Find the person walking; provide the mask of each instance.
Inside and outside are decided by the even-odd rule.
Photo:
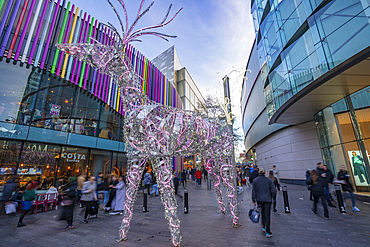
[[[144,184],[145,188],[143,189],[147,189],[147,193],[149,196],[150,192],[150,187],[152,178],[149,172],[147,170],[146,173],[144,175]]]
[[[202,173],[199,168],[198,168],[196,172],[195,171],[195,176],[197,181],[197,185],[200,186],[201,186],[201,183]]]
[[[205,166],[202,166],[202,171],[203,179],[206,180],[207,180],[208,173],[206,169],[205,170]]]
[[[152,191],[150,194],[151,195],[155,193],[156,196],[158,196],[158,185],[156,179],[156,178],[154,175],[152,181],[152,186],[153,190]]]
[[[114,187],[116,190],[116,194],[114,199],[112,203],[113,212],[109,213],[111,215],[123,214],[124,206],[125,202],[126,188],[125,178],[122,176],[120,176],[118,180],[118,184]]]
[[[280,191],[280,185],[277,178],[274,175],[274,171],[270,171],[269,173],[269,177],[272,181],[274,185],[275,191],[274,195],[272,199],[273,199],[273,212],[277,212],[276,207],[276,201],[277,191]]]
[[[332,203],[330,197],[329,183],[333,183],[332,182],[334,178],[334,177],[332,173],[322,162],[318,162],[316,171],[321,175],[321,174],[325,174],[325,176],[327,183],[326,187],[324,189],[325,193],[325,197],[327,201],[327,204],[331,207],[337,207],[333,204]]]
[[[313,207],[311,210],[313,213],[317,215],[317,204],[319,200],[320,198],[324,209],[324,215],[325,219],[329,219],[329,215],[328,208],[326,202],[325,189],[324,189],[327,185],[326,173],[321,173],[318,171],[313,171],[315,170],[311,171],[310,176],[306,182],[308,186],[309,185],[310,185],[310,189],[312,192],[314,200]]]
[[[306,182],[310,176],[310,174],[312,170],[310,167],[306,172],[305,174],[306,178]],[[310,192],[310,200],[313,201],[312,191],[310,190],[310,186],[307,184],[306,183],[307,188]]]
[[[258,167],[254,167],[253,170],[253,171],[250,175],[250,176],[249,180],[251,184],[253,184],[253,180],[259,176],[259,172],[257,171],[259,171]]]
[[[108,187],[109,187],[109,199],[106,205],[104,206],[106,207],[105,212],[107,213],[111,210],[111,206],[116,194],[116,190],[115,186],[118,184],[118,180],[116,175],[114,175],[113,174],[112,179]]]
[[[80,203],[80,198],[82,194],[81,192],[83,184],[86,180],[86,175],[84,174],[80,174],[82,175],[78,176],[77,181],[77,190],[75,198],[75,203]],[[81,207],[82,207],[81,203],[80,206]]]
[[[273,236],[270,227],[270,215],[272,199],[275,194],[275,187],[271,179],[265,177],[265,169],[260,167],[259,172],[259,176],[253,180],[252,199],[255,206],[258,204],[261,209],[262,227],[262,231],[266,232],[266,237],[269,238]]]
[[[178,188],[179,184],[179,179],[176,173],[174,173],[173,184],[174,182],[175,195],[177,195]]]
[[[360,209],[356,207],[356,202],[355,197],[353,192],[354,190],[352,185],[349,179],[350,176],[347,171],[345,166],[343,165],[342,165],[338,173],[337,179],[341,182],[342,190],[345,191],[349,192],[350,196],[351,196],[352,206],[353,211],[360,212]]]
[[[109,199],[109,186],[112,180],[112,175],[110,174],[109,173],[105,179],[104,179],[103,183],[100,187],[100,191],[103,193],[104,197],[103,204],[103,208],[106,209],[106,204],[108,203]]]
[[[35,200],[36,196],[35,191],[35,187],[38,185],[31,180],[29,181],[28,181],[25,187],[25,191],[23,192],[23,196],[21,204],[22,209],[17,226],[17,227],[21,227],[26,226],[26,224],[22,222],[25,216],[30,210],[32,207],[32,201]]]
[[[16,186],[16,177],[11,177],[13,178],[8,179],[5,185],[4,185],[2,197],[1,195],[0,200],[0,217],[4,212],[5,214],[5,206],[7,202],[12,200],[13,192],[15,190]]]
[[[195,168],[191,168],[191,172],[192,182],[193,184],[196,180],[195,174],[196,172]]]
[[[92,200],[97,201],[96,191],[97,187],[94,176],[91,176],[88,181],[84,182],[81,192],[82,193],[81,200],[82,203],[85,208],[85,212],[84,216],[83,223],[88,223],[88,217],[90,214],[91,204]]]
[[[187,177],[186,170],[183,170],[180,175],[181,177],[181,182],[184,188],[187,184]]]
[[[65,198],[63,199],[67,202],[71,202],[69,204],[65,204],[62,208],[62,214],[61,219],[63,219],[67,220],[67,224],[69,224],[64,228],[67,229],[72,229],[73,227],[73,215],[75,203],[74,204],[75,200],[76,192],[78,184],[75,177],[71,177],[70,179],[70,183],[67,184],[64,188],[63,194]]]

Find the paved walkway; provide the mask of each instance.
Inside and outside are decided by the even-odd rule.
[[[358,201],[358,206],[362,211],[358,213],[349,212],[349,215],[338,214],[338,209],[330,209],[330,220],[324,220],[322,207],[319,207],[319,216],[313,215],[310,211],[311,201],[308,200],[308,192],[305,187],[292,185],[288,185],[291,213],[286,215],[283,210],[283,204],[282,191],[278,195],[278,213],[272,213],[272,226],[273,238],[267,239],[261,231],[261,226],[250,221],[247,215],[249,210],[252,206],[250,188],[244,187],[244,191],[239,197],[239,213],[241,227],[232,229],[230,216],[220,214],[213,191],[206,190],[206,185],[204,181],[201,188],[193,184],[189,183],[189,214],[183,214],[183,199],[178,196],[178,214],[181,222],[182,246],[200,247],[207,246],[285,246],[368,246],[370,238],[370,205]],[[75,218],[74,229],[64,230],[66,222],[57,220],[60,211],[52,211],[35,215],[26,215],[24,220],[28,225],[22,228],[16,229],[17,217],[0,217],[0,246],[115,246],[172,246],[167,223],[164,217],[164,210],[159,197],[148,197],[148,213],[142,213],[142,197],[140,193],[137,200],[129,234],[126,242],[116,243],[115,240],[118,236],[118,228],[121,222],[121,215],[111,216],[100,210],[98,218],[92,217],[88,224],[82,224],[80,220]],[[346,198],[346,205],[351,206],[350,200]],[[179,194],[184,192],[180,185]]]

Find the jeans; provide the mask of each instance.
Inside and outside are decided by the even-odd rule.
[[[104,197],[103,206],[105,207],[109,200],[109,191],[105,190],[100,191],[103,193]]]
[[[87,220],[87,218],[90,213],[91,205],[91,201],[83,201],[84,207],[86,208],[85,211],[84,220]]]
[[[275,190],[275,193],[272,199],[273,201],[273,209],[276,210],[276,196],[277,194]]]
[[[75,199],[75,203],[79,203],[81,195],[82,195],[81,190],[77,190],[76,193]]]
[[[261,207],[261,211],[262,227],[266,229],[266,233],[267,233],[271,234],[270,223],[271,206],[271,202],[257,202]]]
[[[20,215],[19,222],[22,223],[24,216],[31,210],[22,210],[22,211]]]
[[[328,184],[325,188],[324,186],[325,196],[328,203],[329,205],[331,203],[330,194],[329,186]]]
[[[150,184],[145,184],[145,188],[143,189],[147,189],[147,193],[149,196],[150,192]]]
[[[155,192],[156,195],[158,195],[158,185],[156,184],[153,185],[153,191],[149,194],[153,194]]]
[[[355,207],[356,205],[355,196],[353,192],[349,192],[351,197],[352,205],[352,207]]]
[[[197,178],[196,181],[197,179],[197,184],[200,185],[201,185],[201,178]]]
[[[321,200],[324,210],[324,217],[328,218],[329,216],[328,207],[326,201],[325,194],[317,194],[313,193],[314,201],[314,205],[313,210],[316,214],[317,212],[317,204],[320,198],[321,198]]]

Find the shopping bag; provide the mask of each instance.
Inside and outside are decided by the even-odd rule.
[[[256,207],[255,207],[249,211],[249,218],[250,218],[252,222],[257,223],[259,223],[260,214],[258,210],[257,211]]]
[[[5,206],[5,210],[6,214],[9,214],[16,213],[16,204],[11,202],[12,203],[7,203]]]

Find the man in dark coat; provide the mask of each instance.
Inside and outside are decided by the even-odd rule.
[[[356,205],[355,197],[353,191],[353,187],[349,179],[350,176],[347,171],[345,166],[343,165],[342,165],[340,170],[338,173],[338,179],[341,183],[342,187],[342,190],[345,191],[349,192],[351,196],[352,205],[353,207],[353,211],[361,212],[359,211],[361,210],[357,208]]]
[[[253,180],[252,199],[254,205],[258,204],[261,208],[262,227],[262,231],[266,231],[266,237],[268,238],[272,237],[272,233],[270,229],[270,218],[272,199],[275,194],[275,187],[271,179],[265,177],[265,168],[261,168],[259,171],[259,176]]]
[[[186,184],[187,186],[187,180],[186,179],[187,177],[186,170],[184,170],[182,171],[180,177],[181,175],[181,182],[183,186],[184,188]]]
[[[332,182],[334,178],[334,177],[331,171],[321,162],[319,162],[318,164],[317,162],[317,167],[316,171],[318,172],[320,176],[323,174],[325,174],[327,183],[327,186],[324,188],[325,192],[325,197],[329,206],[333,207],[337,207],[333,204],[332,203],[330,197],[329,183],[333,183]]]
[[[312,209],[310,210],[315,214],[317,214],[317,204],[319,200],[320,199],[321,199],[324,210],[324,217],[329,220],[329,214],[326,202],[325,189],[323,189],[327,186],[328,182],[326,178],[326,173],[324,172],[320,174],[320,172],[316,170],[317,171],[311,171],[310,177],[307,179],[306,184],[310,186],[310,189],[312,192],[314,200],[314,204]]]
[[[9,179],[5,185],[4,184],[3,194],[0,198],[0,215],[2,215],[5,210],[5,206],[6,202],[11,201],[12,195],[13,192],[16,186],[16,178],[14,177],[10,179]]]
[[[177,192],[179,184],[179,178],[178,178],[176,173],[174,173],[173,183],[174,183],[175,194],[177,195]]]

